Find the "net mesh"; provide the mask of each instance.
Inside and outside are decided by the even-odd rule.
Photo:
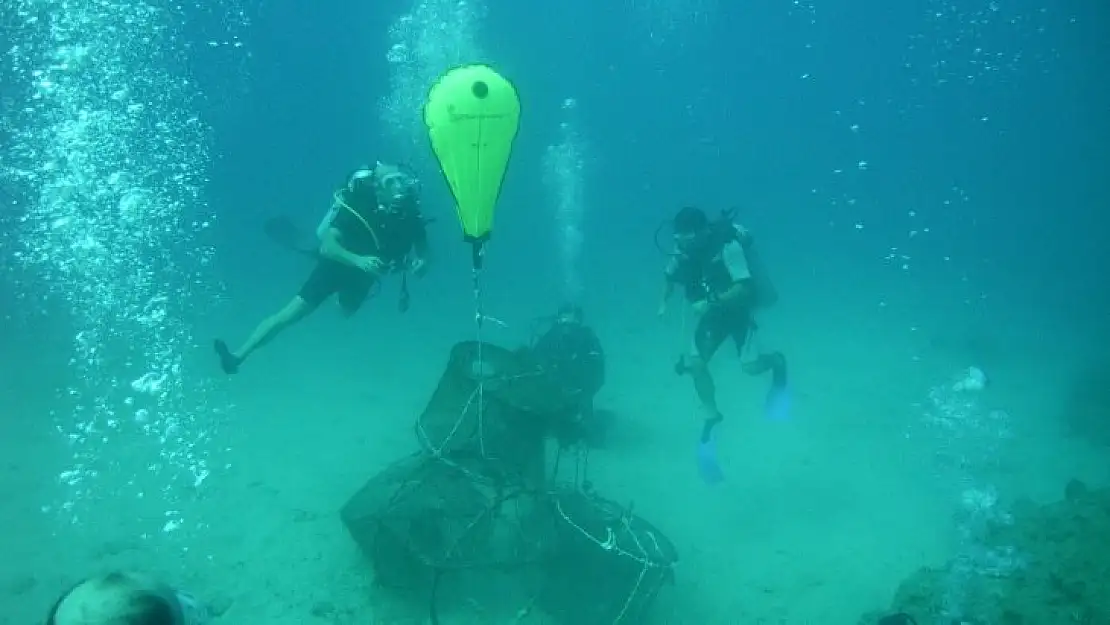
[[[678,555],[670,541],[646,521],[593,491],[584,477],[586,453],[578,450],[574,484],[556,484],[546,462],[545,439],[575,414],[557,380],[532,364],[525,351],[514,352],[484,343],[466,342],[455,345],[445,371],[414,428],[422,451],[398,461],[371,478],[344,506],[341,518],[373,566],[379,586],[428,603],[431,623],[440,623],[440,616],[469,614],[483,622],[619,625],[645,622],[646,611],[671,574]]]

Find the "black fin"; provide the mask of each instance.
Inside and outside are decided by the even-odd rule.
[[[241,361],[232,354],[228,346],[224,341],[218,339],[214,341],[214,348],[220,360],[221,368],[225,374],[231,375],[237,373]]]
[[[270,217],[263,223],[263,230],[267,237],[282,247],[294,252],[314,257],[318,255],[315,239],[303,231],[287,216]]]

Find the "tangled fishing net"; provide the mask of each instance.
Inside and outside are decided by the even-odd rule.
[[[486,622],[563,623],[570,625],[624,625],[643,622],[647,611],[663,584],[671,579],[677,555],[673,545],[658,530],[630,510],[596,494],[585,479],[585,453],[578,453],[574,483],[557,483],[554,479],[561,453],[548,462],[545,441],[575,417],[575,405],[557,379],[535,364],[526,350],[514,352],[478,341],[455,344],[446,369],[414,428],[422,451],[393,464],[369,480],[344,506],[341,518],[372,564],[378,585],[428,603],[431,623],[440,623],[441,616],[470,613]]]

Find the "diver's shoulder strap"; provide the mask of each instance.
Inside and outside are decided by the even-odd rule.
[[[376,231],[361,213],[349,204],[343,194],[343,190],[337,190],[333,196],[333,210],[346,210],[358,220],[365,228],[369,233],[374,241],[375,247],[380,249],[381,245]]]

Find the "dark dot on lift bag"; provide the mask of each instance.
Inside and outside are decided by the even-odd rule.
[[[483,99],[488,96],[489,90],[488,85],[483,81],[476,81],[472,86],[472,93],[479,99]]]

